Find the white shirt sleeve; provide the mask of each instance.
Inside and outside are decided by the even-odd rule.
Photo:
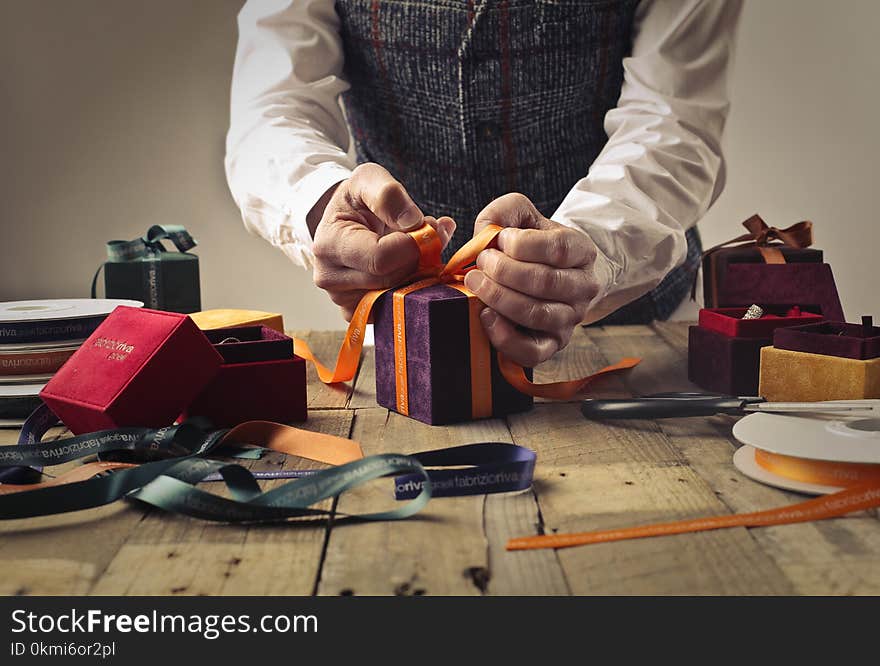
[[[299,265],[312,266],[312,242],[305,216],[327,189],[350,176],[355,164],[347,151],[351,139],[338,98],[349,87],[341,77],[344,57],[339,32],[339,22],[333,0],[249,0],[238,15],[239,37],[232,80],[230,129],[227,138],[225,167],[229,186],[248,230],[265,238]]]
[[[590,308],[586,322],[598,320],[655,287],[667,273],[682,262],[686,254],[685,230],[695,224],[723,190],[725,173],[720,141],[729,106],[727,91],[728,64],[732,60],[735,34],[742,5],[741,0],[643,0],[637,9],[633,53],[623,61],[624,81],[619,102],[604,118],[608,142],[584,178],[574,186],[551,219],[586,232],[601,250],[596,263],[597,277],[604,286]]]

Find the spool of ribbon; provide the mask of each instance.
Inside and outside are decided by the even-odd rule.
[[[156,255],[167,251],[162,241],[170,240],[179,253],[186,253],[198,244],[182,225],[154,225],[148,229],[147,233],[142,237],[128,241],[118,240],[112,240],[106,243],[107,260],[117,262],[130,261]],[[103,263],[97,270],[93,278],[91,286],[91,297],[96,299],[98,278],[103,267]]]
[[[768,471],[791,480],[844,488],[837,492],[785,507],[750,513],[717,516],[619,529],[577,533],[532,536],[512,539],[507,542],[506,550],[528,550],[546,548],[563,548],[598,543],[736,527],[757,527],[813,521],[842,516],[854,512],[880,506],[880,464],[835,462],[811,460],[777,454],[756,449],[755,462]]]
[[[761,254],[765,262],[769,264],[785,264],[786,260],[780,248],[784,246],[797,249],[803,249],[812,245],[812,221],[801,221],[784,229],[768,226],[759,215],[755,214],[741,223],[749,232],[714,246],[704,251],[703,255],[704,266],[707,259],[711,266],[715,253],[722,248],[755,246]],[[695,299],[697,283],[697,275],[695,275],[690,298]],[[717,292],[713,297],[713,302],[717,302]],[[774,240],[781,242],[771,244]]]
[[[426,224],[409,234],[419,247],[420,257],[417,272],[397,287],[366,292],[356,308],[332,370],[318,360],[305,341],[295,339],[295,353],[313,363],[322,382],[331,383],[350,381],[355,375],[363,344],[365,329],[376,301],[387,291],[394,291],[395,369],[398,410],[405,414],[409,400],[406,377],[405,317],[403,299],[406,294],[437,284],[445,284],[462,292],[469,298],[469,321],[471,345],[472,409],[475,417],[491,415],[491,383],[489,357],[491,348],[478,317],[483,304],[463,285],[464,276],[473,269],[478,254],[492,244],[502,227],[490,224],[458,250],[444,266],[440,260],[441,242],[435,230]],[[516,389],[530,396],[569,400],[599,376],[631,368],[640,362],[635,358],[626,358],[593,374],[579,379],[542,384],[536,384],[527,378],[524,368],[499,354],[499,369],[506,380]]]

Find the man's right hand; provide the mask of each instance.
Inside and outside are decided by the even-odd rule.
[[[419,255],[417,245],[404,232],[413,230],[428,221],[437,231],[445,248],[455,229],[455,222],[449,217],[434,218],[425,216],[408,195],[404,187],[382,167],[372,162],[357,166],[350,178],[335,186],[314,232],[313,252],[315,256],[313,278],[316,285],[328,292],[332,301],[341,307],[346,320],[350,320],[361,297],[370,290],[392,287],[417,269]]]

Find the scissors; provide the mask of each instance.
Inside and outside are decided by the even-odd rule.
[[[692,392],[661,393],[628,399],[584,400],[581,405],[582,414],[589,419],[650,419],[716,415],[721,414],[741,415],[753,412],[827,414],[845,416],[880,417],[880,400],[851,400],[808,402],[769,402],[759,396],[730,396],[719,394]]]

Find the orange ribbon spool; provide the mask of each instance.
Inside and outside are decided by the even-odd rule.
[[[479,319],[482,304],[463,284],[464,276],[473,266],[478,254],[494,241],[502,227],[490,224],[463,246],[443,265],[440,258],[441,244],[438,234],[430,225],[426,224],[409,234],[418,245],[420,253],[419,265],[416,273],[398,287],[369,291],[362,298],[354,312],[333,369],[328,368],[318,360],[305,341],[294,339],[295,353],[313,363],[321,381],[328,384],[349,381],[355,376],[362,349],[365,329],[376,301],[387,291],[394,291],[395,369],[398,411],[407,414],[409,401],[406,373],[406,356],[404,295],[437,284],[445,284],[462,292],[469,298],[469,322],[471,346],[472,400],[472,413],[475,418],[491,416],[491,378],[490,373],[491,347]],[[531,396],[558,399],[570,399],[597,377],[633,367],[641,360],[636,358],[626,358],[591,375],[579,379],[536,385],[525,376],[524,368],[499,354],[499,369],[506,380],[516,389]]]
[[[811,460],[777,454],[756,449],[755,460],[759,466],[782,477],[804,482],[842,487],[841,491],[785,507],[750,513],[717,516],[619,529],[577,533],[532,536],[510,539],[506,546],[506,550],[529,550],[547,548],[563,548],[591,544],[736,527],[757,527],[813,521],[842,516],[853,512],[880,506],[880,464],[831,462]]]

